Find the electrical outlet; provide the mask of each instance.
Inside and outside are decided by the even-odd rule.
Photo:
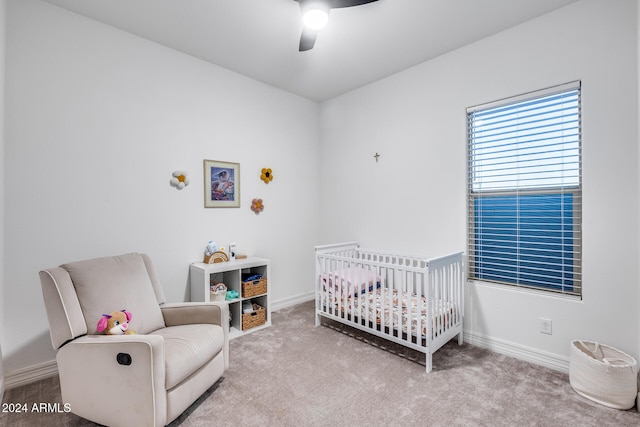
[[[551,335],[552,333],[552,319],[540,318],[540,333]]]

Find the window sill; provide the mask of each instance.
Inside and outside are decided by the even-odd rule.
[[[557,292],[550,291],[539,289],[502,284],[472,279],[467,279],[467,283],[470,285],[498,289],[512,292],[530,294],[538,296],[554,298],[578,302],[582,302],[582,297],[578,295],[564,294]]]

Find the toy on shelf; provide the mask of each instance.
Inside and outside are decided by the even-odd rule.
[[[225,284],[223,283],[215,283],[211,285],[210,290],[210,300],[213,301],[220,301],[225,300],[227,292],[227,288]]]
[[[205,255],[211,256],[215,251],[219,250],[215,241],[212,240],[208,242],[208,243],[205,250]]]
[[[213,253],[213,254],[209,256],[205,255],[204,258],[203,262],[206,263],[210,264],[229,261],[229,257],[228,256],[225,252],[221,251],[217,251]]]
[[[235,290],[228,290],[226,293],[226,300],[231,300],[239,298],[240,296],[239,292]]]
[[[219,249],[214,241],[209,241],[205,250],[203,262],[209,264],[229,261],[229,257],[225,251],[223,247]]]

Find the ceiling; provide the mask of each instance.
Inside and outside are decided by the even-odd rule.
[[[332,98],[566,5],[577,0],[383,0],[355,7],[331,10],[328,26],[320,32],[314,48],[303,53],[297,50],[302,27],[298,2],[291,0],[42,0],[282,89],[316,101],[321,101]]]

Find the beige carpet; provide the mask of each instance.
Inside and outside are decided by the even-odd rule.
[[[636,410],[622,411],[607,408],[578,396],[570,387],[567,375],[468,345],[458,346],[454,339],[433,356],[434,371],[426,375],[423,355],[345,328],[314,327],[313,303],[307,303],[273,313],[273,326],[231,341],[231,365],[224,377],[172,425],[179,426],[529,426],[640,426],[640,415]],[[69,413],[44,413],[11,414],[1,413],[0,426],[96,426]],[[62,403],[57,377],[5,392],[4,402],[33,404],[41,402]]]

